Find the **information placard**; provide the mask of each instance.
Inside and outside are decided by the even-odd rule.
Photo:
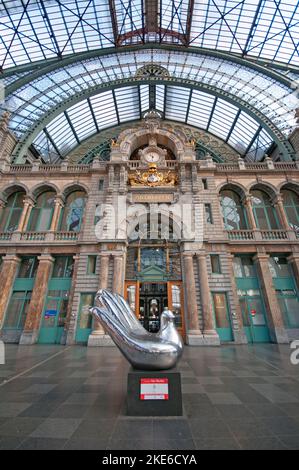
[[[167,378],[141,378],[140,381],[140,400],[169,400],[169,386]]]

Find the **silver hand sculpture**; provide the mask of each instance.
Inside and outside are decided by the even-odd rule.
[[[99,305],[91,308],[90,311],[109,334],[122,353],[135,369],[150,370],[160,370],[169,369],[175,366],[182,354],[183,348],[183,341],[176,328],[174,322],[175,315],[169,310],[164,310],[161,316],[161,326],[159,332],[155,334],[147,332],[136,317],[123,297],[117,294],[113,294],[106,290],[101,290],[96,294],[96,299]]]

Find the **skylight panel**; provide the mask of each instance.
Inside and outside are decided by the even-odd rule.
[[[225,140],[227,137],[233,124],[238,113],[238,108],[235,106],[221,99],[218,99],[208,128],[208,131]]]
[[[118,124],[117,114],[113,97],[112,90],[107,92],[100,93],[100,94],[90,98],[90,100],[92,107],[97,123],[99,129],[103,129]]]
[[[215,100],[216,98],[213,96],[203,92],[197,90],[193,90],[192,95],[188,116],[187,123],[198,127],[206,130],[208,124]]]
[[[115,90],[115,95],[117,108],[120,121],[121,122],[140,118],[139,107],[139,100],[137,87],[126,87],[124,88],[120,88]]]
[[[191,90],[186,88],[180,87],[176,87],[169,86],[167,89],[167,94],[165,114],[166,119],[177,120],[184,122],[186,119],[188,106],[189,102],[189,98]]]
[[[260,133],[257,136],[255,140],[252,144],[246,155],[246,159],[250,161],[257,161],[261,160],[271,145],[272,143],[272,139],[268,133],[263,129],[262,129]]]
[[[141,111],[143,112],[149,109],[149,85],[140,85],[140,99]]]
[[[242,111],[236,123],[229,139],[228,143],[237,149],[240,153],[244,153],[254,137],[260,125],[255,121],[252,118]]]
[[[87,99],[68,109],[67,113],[70,119],[75,132],[80,141],[93,134],[97,131],[91,110],[87,101]]]
[[[180,0],[160,0],[160,5],[161,13],[160,17],[161,21],[160,25],[163,30],[167,30],[165,32],[166,35],[168,31],[175,31],[182,34],[186,34],[186,26],[188,10],[188,2],[184,2]]]
[[[163,85],[156,85],[156,107],[158,111],[164,112],[164,108],[165,90],[165,86]]]

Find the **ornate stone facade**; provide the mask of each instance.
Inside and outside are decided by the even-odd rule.
[[[53,276],[53,265],[57,257],[74,257],[73,275],[68,293],[68,305],[63,324],[63,333],[57,341],[69,344],[84,342],[90,346],[111,344],[101,327],[83,321],[82,298],[103,287],[125,294],[128,281],[141,283],[138,271],[135,279],[128,279],[126,270],[131,245],[136,251],[135,267],[141,263],[139,256],[142,239],[130,239],[131,232],[145,217],[142,208],[156,205],[158,232],[169,207],[175,204],[181,215],[172,213],[172,244],[177,247],[181,263],[180,279],[171,278],[168,267],[165,274],[169,290],[174,280],[182,282],[182,329],[186,342],[191,345],[220,344],[225,341],[245,343],[252,338],[248,332],[248,318],[244,318],[244,298],[240,280],[234,271],[236,257],[246,256],[251,259],[256,273],[256,292],[258,288],[270,342],[286,343],[299,332],[299,309],[297,326],[287,322],[269,264],[270,257],[286,257],[294,283],[294,290],[298,289],[299,234],[288,221],[280,191],[289,190],[299,196],[299,163],[273,163],[272,159],[259,163],[246,163],[228,146],[200,131],[160,121],[157,116],[149,116],[146,121],[120,131],[111,148],[110,161],[100,161],[96,158],[88,165],[75,164],[82,156],[81,152],[59,165],[44,165],[40,162],[24,165],[11,165],[7,154],[2,149],[0,184],[2,211],[6,207],[10,196],[18,192],[24,196],[23,204],[17,227],[0,233],[0,254],[2,258],[0,277],[3,289],[0,304],[0,319],[1,337],[7,341],[17,337],[23,345],[38,342],[45,315],[50,318],[56,310],[45,307],[47,295],[60,289]],[[19,335],[8,334],[9,316],[13,314],[10,308],[16,282],[21,282],[17,272],[23,257],[35,257],[38,264],[28,306],[23,314],[24,320],[14,328],[22,330]],[[174,174],[173,184],[165,184],[159,180],[154,184],[148,184],[140,178],[138,186],[129,183],[145,169],[146,162],[129,159],[133,152],[150,144],[154,135],[156,147],[170,149],[175,159],[157,163],[157,170],[161,175]],[[231,190],[240,197],[247,222],[246,228],[227,229],[221,207],[221,191]],[[75,191],[84,192],[86,199],[80,231],[61,229],[62,216],[68,196]],[[29,225],[38,198],[46,190],[55,196],[49,230],[30,230]],[[258,227],[252,191],[264,191],[278,220],[276,228]],[[225,163],[216,163],[209,154],[203,159],[196,159],[195,137],[221,154]],[[170,263],[167,237],[159,232],[160,243],[166,250],[166,266]],[[161,282],[157,267],[154,275],[151,271],[150,282]],[[255,318],[258,310],[250,304],[248,314]],[[190,219],[185,219],[184,208],[190,207]],[[215,268],[214,261],[219,262],[219,269]],[[90,263],[94,261],[94,269],[90,269]],[[77,335],[80,328],[83,336]],[[56,287],[49,287],[51,281]],[[147,272],[145,268],[143,282]]]

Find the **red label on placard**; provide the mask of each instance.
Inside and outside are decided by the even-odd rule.
[[[168,378],[144,378],[140,380],[140,400],[169,400],[168,382]]]

